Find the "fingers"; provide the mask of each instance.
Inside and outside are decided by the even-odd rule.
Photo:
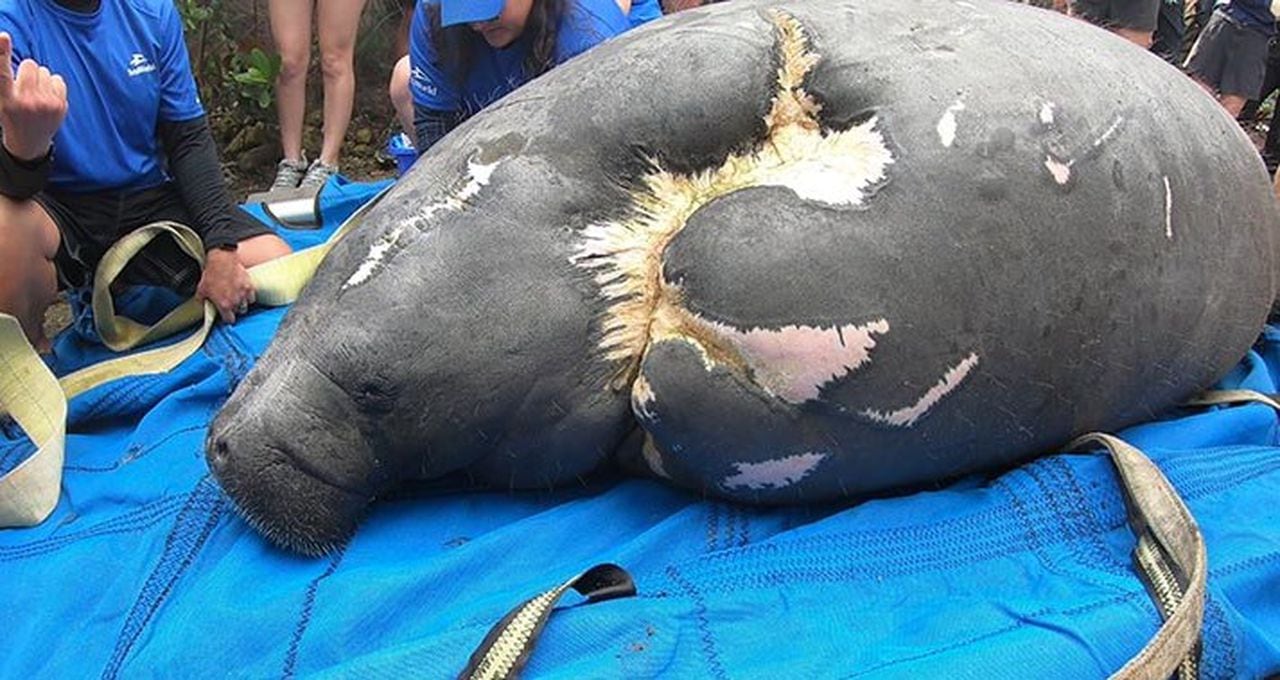
[[[228,265],[228,260],[221,259],[208,265],[197,288],[197,297],[207,300],[213,303],[222,321],[228,324],[234,324],[238,317],[245,315],[256,300],[256,292],[246,271],[233,258]]]
[[[17,94],[29,91],[34,91],[37,85],[37,81],[39,74],[39,67],[36,62],[30,59],[24,59],[20,64],[15,78],[13,92]]]
[[[65,81],[62,76],[54,74],[51,78],[51,85],[52,91],[57,97],[61,101],[65,102],[67,98],[67,87]]]
[[[235,324],[236,318],[234,304],[221,304],[215,303],[215,305],[223,322],[227,324]]]
[[[55,75],[47,68],[30,59],[26,59],[21,62],[15,79],[11,82],[10,92],[29,96],[36,95],[44,95],[55,98],[61,103],[66,101],[66,82],[60,75]],[[5,70],[0,67],[0,75]],[[1,89],[4,83],[0,83]]]
[[[12,90],[14,74],[12,68],[12,37],[6,32],[0,32],[0,98],[8,97]]]

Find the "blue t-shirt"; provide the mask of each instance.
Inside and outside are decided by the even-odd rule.
[[[630,27],[634,28],[648,22],[662,17],[663,15],[659,0],[633,0],[630,11],[628,15],[628,20]]]
[[[9,32],[13,39],[13,69],[24,59],[30,58],[66,79],[69,112],[54,139],[54,161],[49,182],[52,189],[69,192],[142,189],[157,185],[167,180],[157,126],[160,121],[182,122],[203,115],[183,38],[182,22],[171,0],[102,0],[99,9],[93,14],[76,13],[47,0],[0,0],[0,30]]]
[[[1270,0],[1217,0],[1216,7],[1221,9],[1241,24],[1262,32],[1269,36],[1275,32],[1276,17],[1271,14],[1270,5]]]
[[[532,33],[527,31],[511,45],[502,49],[492,49],[480,39],[481,47],[473,54],[467,79],[461,86],[441,67],[429,33],[428,5],[437,5],[439,0],[420,0],[414,12],[411,37],[411,90],[415,104],[435,110],[457,112],[469,117],[531,79],[524,67],[532,46]],[[570,0],[558,27],[555,62],[559,64],[628,29],[630,24],[614,0]]]

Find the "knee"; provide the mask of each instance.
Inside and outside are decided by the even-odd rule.
[[[321,68],[323,76],[327,79],[335,79],[349,77],[353,72],[353,55],[350,49],[335,50],[335,49],[323,51],[321,58]]]
[[[34,200],[17,200],[0,195],[0,262],[15,263],[14,256],[24,258],[35,258],[52,261],[55,257],[60,243],[60,236],[56,226],[42,206]]]
[[[1120,28],[1115,30],[1117,34],[1144,49],[1149,49],[1153,43],[1153,33],[1136,29],[1124,28]]]
[[[409,105],[411,95],[409,87],[410,71],[409,56],[400,59],[393,68],[388,88],[391,101],[395,107],[399,108]]]
[[[237,254],[242,266],[249,268],[262,263],[279,258],[292,252],[290,246],[278,236],[274,234],[263,234],[240,241],[237,248]]]
[[[291,50],[282,52],[279,79],[286,81],[294,81],[305,78],[309,65],[310,57],[308,50]]]
[[[18,316],[32,339],[41,337],[38,326],[39,317],[56,296],[57,288],[54,260],[59,244],[58,230],[40,205],[30,200],[21,201],[0,197],[0,261],[5,263],[0,270],[0,311]]]

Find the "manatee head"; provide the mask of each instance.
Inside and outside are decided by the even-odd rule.
[[[343,542],[351,534],[369,502],[408,467],[417,463],[404,453],[411,448],[411,432],[396,422],[401,397],[414,392],[414,380],[389,380],[412,363],[411,357],[370,342],[372,332],[396,333],[396,328],[375,328],[369,321],[341,330],[333,324],[342,323],[340,312],[322,320],[323,329],[298,335],[299,341],[275,343],[236,391],[211,426],[206,447],[208,465],[245,519],[273,542],[304,554],[321,554]],[[286,325],[306,325],[306,318],[291,318]]]
[[[509,200],[527,187],[538,187],[550,173],[540,159],[521,156],[522,138],[503,135],[480,144],[463,134],[465,153],[452,154],[444,141],[433,166],[405,177],[360,219],[360,224],[338,243],[280,326],[275,340],[231,396],[210,429],[206,449],[209,466],[246,520],[278,545],[312,555],[327,552],[350,535],[373,499],[399,482],[462,471],[496,488],[546,488],[589,471],[613,450],[631,426],[625,393],[610,389],[611,367],[590,365],[594,307],[565,277],[576,271],[563,248],[538,229],[515,230],[514,225],[558,224],[561,204],[548,200],[525,206]]]

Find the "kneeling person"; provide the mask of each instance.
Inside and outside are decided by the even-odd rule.
[[[417,151],[424,152],[462,122],[525,83],[602,42],[662,15],[656,3],[651,0],[420,0],[414,11],[410,34],[410,54],[395,66],[390,85],[390,96],[405,129],[413,129]]]
[[[210,300],[229,324],[255,300],[247,268],[290,252],[285,242],[234,204],[226,190],[215,146],[191,72],[179,16],[169,0],[0,0],[0,263],[0,311],[14,315],[38,350],[49,348],[40,321],[59,288],[88,284],[101,257],[119,238],[148,223],[164,219],[186,224],[201,235],[207,254],[204,272],[169,239],[158,239],[147,246],[124,271],[124,281],[165,285]]]
[[[1237,117],[1248,100],[1258,97],[1266,78],[1269,44],[1276,32],[1276,20],[1270,0],[1218,0],[1212,15],[1188,56],[1184,66],[1189,75],[1206,91],[1217,98],[1225,110],[1233,117]]]

